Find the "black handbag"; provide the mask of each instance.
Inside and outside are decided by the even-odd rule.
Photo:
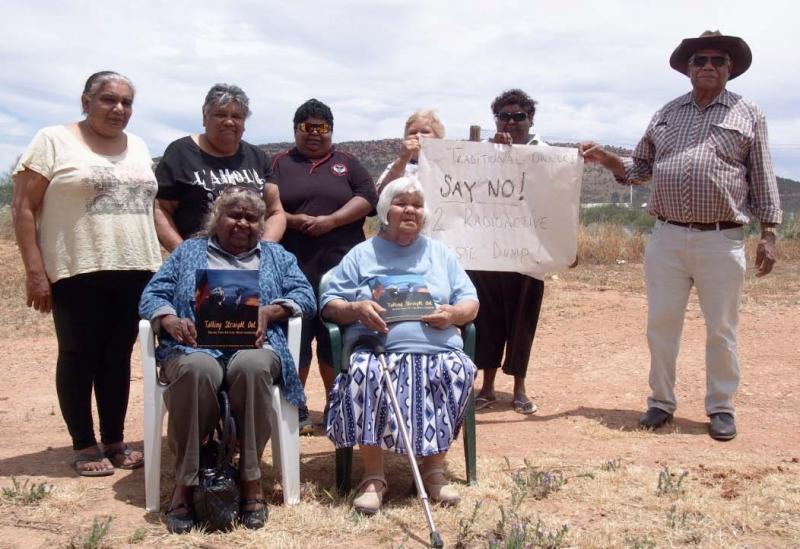
[[[216,428],[217,440],[213,438],[200,450],[199,485],[194,489],[193,500],[196,521],[210,531],[226,531],[231,529],[239,516],[240,502],[240,495],[238,483],[238,470],[233,466],[232,461],[236,446],[236,425],[231,415],[227,392],[220,390],[219,397],[221,414],[220,421]]]

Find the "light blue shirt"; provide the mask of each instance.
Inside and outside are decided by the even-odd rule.
[[[378,236],[356,245],[331,272],[326,288],[320,298],[320,311],[328,303],[338,298],[347,301],[372,300],[372,295],[369,283],[374,277],[390,275],[417,274],[423,277],[435,303],[455,305],[465,300],[477,300],[476,289],[451,251],[439,241],[420,235],[409,246],[401,246]],[[389,324],[389,332],[385,337],[384,346],[388,352],[432,354],[454,350],[463,350],[463,342],[458,328],[454,326],[441,330],[419,321],[403,321]],[[363,334],[375,334],[359,322],[346,327],[344,337],[346,345]]]

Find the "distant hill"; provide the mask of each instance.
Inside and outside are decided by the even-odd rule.
[[[627,186],[618,185],[609,171],[595,164],[587,164],[584,168],[584,173],[581,196],[581,203],[613,203],[628,202],[630,190]],[[335,144],[339,149],[353,154],[364,166],[375,180],[377,179],[389,163],[395,159],[400,146],[401,139],[383,139],[368,141],[348,141]],[[777,177],[783,209],[788,212],[800,210],[800,182],[785,178]],[[633,204],[640,204],[649,200],[649,183],[633,188]],[[271,155],[288,149],[295,144],[284,142],[259,145],[264,151]],[[631,156],[632,150],[610,146],[607,148],[623,156]],[[555,146],[576,147],[577,143],[551,143]]]

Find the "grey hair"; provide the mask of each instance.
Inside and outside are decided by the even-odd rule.
[[[249,117],[251,113],[249,106],[249,99],[245,92],[239,87],[235,85],[223,83],[216,83],[208,92],[205,99],[202,110],[204,116],[208,114],[212,108],[223,107],[233,102],[237,102],[241,107],[244,113],[245,118]]]
[[[393,180],[385,186],[380,195],[376,208],[377,214],[382,230],[388,226],[388,213],[394,198],[398,195],[406,193],[418,193],[421,197],[423,201],[423,228],[429,216],[429,211],[422,185],[418,178],[414,175],[410,175]]]
[[[131,80],[127,77],[114,71],[99,71],[89,76],[85,84],[82,94],[82,99],[85,98],[91,100],[104,85],[110,82],[120,82],[125,84],[130,88],[133,95],[135,95],[135,88]],[[86,115],[86,110],[82,102],[82,112]]]
[[[205,231],[199,234],[210,236],[216,236],[219,223],[223,214],[236,204],[240,202],[246,202],[256,210],[260,219],[258,227],[259,235],[263,234],[266,227],[266,206],[264,201],[254,189],[238,187],[227,187],[215,200],[208,215],[205,225]]]

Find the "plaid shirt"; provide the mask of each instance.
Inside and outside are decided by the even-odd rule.
[[[768,145],[766,121],[759,107],[737,94],[725,90],[704,109],[695,104],[690,93],[672,101],[656,112],[631,158],[624,159],[625,177],[617,181],[626,184],[637,184],[653,178],[650,213],[673,221],[705,223],[728,221],[747,224],[750,213],[763,223],[780,223],[782,216],[777,185]]]

